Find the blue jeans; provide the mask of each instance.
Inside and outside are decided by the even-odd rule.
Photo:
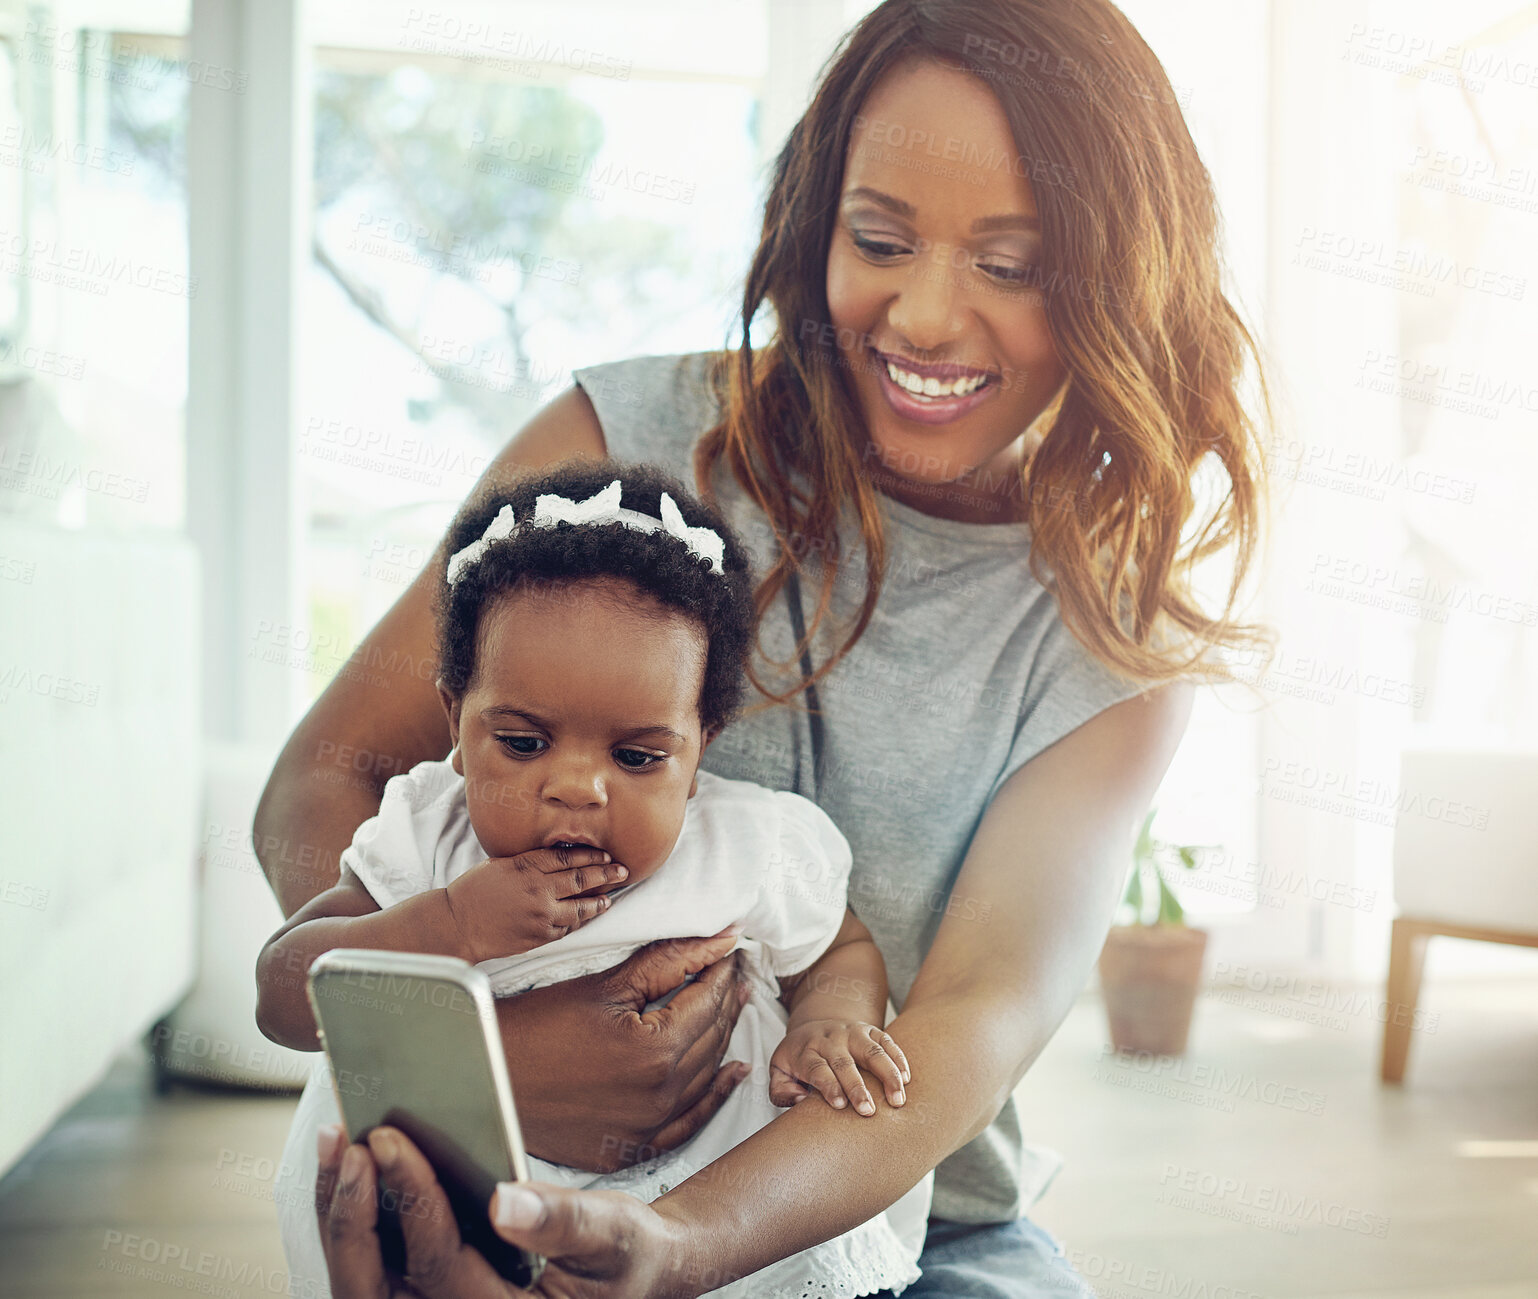
[[[1064,1258],[1061,1246],[1046,1230],[1024,1218],[1009,1223],[976,1225],[930,1218],[919,1266],[924,1274],[902,1293],[904,1299],[1095,1299],[1093,1291]],[[876,1299],[892,1299],[889,1290]]]

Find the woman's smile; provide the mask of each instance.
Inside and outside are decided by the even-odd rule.
[[[880,389],[888,404],[898,416],[919,423],[933,425],[947,424],[968,414],[998,394],[997,374],[955,364],[938,365],[916,362],[872,348]]]

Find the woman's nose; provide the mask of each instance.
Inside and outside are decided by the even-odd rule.
[[[939,351],[960,337],[965,328],[961,299],[960,272],[952,264],[954,250],[945,245],[934,245],[924,251],[928,254],[915,257],[902,287],[889,309],[889,322],[915,351],[926,352]]]

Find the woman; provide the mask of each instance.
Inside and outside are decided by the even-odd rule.
[[[1128,844],[1184,732],[1194,680],[1222,677],[1212,650],[1266,639],[1229,618],[1260,525],[1260,444],[1235,390],[1251,340],[1221,291],[1213,194],[1161,67],[1120,12],[1102,0],[886,0],[853,31],[779,158],[744,299],[743,332],[767,302],[776,328],[769,345],[727,357],[642,358],[587,370],[514,438],[486,476],[491,483],[575,454],[647,459],[692,476],[755,551],[764,624],[753,678],[765,697],[710,747],[707,769],[814,796],[854,845],[850,903],[881,946],[914,1079],[905,1107],[866,1118],[803,1103],[653,1205],[547,1192],[512,1236],[553,1255],[545,1294],[696,1294],[841,1232],[881,1211],[934,1168],[936,1197],[919,1280],[906,1295],[1088,1294],[1051,1239],[1022,1216],[1056,1170],[1050,1154],[1025,1147],[1011,1094],[1086,982],[1124,877]],[[598,1170],[686,1140],[738,1081],[718,1064],[737,1004],[720,947],[703,940],[645,952],[615,970],[499,1004],[527,1145],[542,1157]],[[448,750],[432,680],[431,565],[360,647],[371,673],[338,676],[289,740],[258,811],[258,842],[307,846],[263,865],[289,912],[335,880],[335,860],[393,773]],[[337,1293],[366,1293],[379,1256],[351,1210],[327,1212]],[[1227,609],[1210,618],[1191,596],[1191,564],[1233,544],[1235,566]],[[420,1294],[480,1293],[438,1245],[421,1244]],[[326,755],[347,751],[378,777],[361,789],[326,782]],[[1198,516],[1194,480],[1210,454],[1227,476],[1215,507]],[[643,1016],[645,1004],[700,970],[703,976],[661,1012]],[[373,1175],[365,1148],[351,1148],[343,1184]],[[418,1157],[395,1143],[386,1180]]]

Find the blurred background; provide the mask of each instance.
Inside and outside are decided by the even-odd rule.
[[[285,734],[425,562],[452,513],[499,447],[585,363],[724,345],[759,222],[768,168],[841,34],[874,5],[858,0],[448,0],[0,0],[0,1173],[0,1295],[149,1295],[197,1284],[230,1295],[286,1292],[270,1186],[307,1059],[267,1044],[252,1023],[254,953],[281,917],[249,848],[251,808]],[[1249,687],[1206,690],[1143,836],[1119,960],[1085,994],[1021,1089],[1028,1137],[1059,1149],[1064,1169],[1033,1211],[1102,1293],[1513,1299],[1538,1295],[1538,578],[1538,377],[1538,6],[1522,0],[1127,0],[1123,8],[1162,60],[1221,201],[1231,292],[1269,357],[1280,413],[1269,435],[1282,497],[1251,608],[1281,633],[1277,661],[1235,665]],[[1196,998],[1185,1047],[1140,1036],[1185,1007],[1135,955],[1182,950]]]

